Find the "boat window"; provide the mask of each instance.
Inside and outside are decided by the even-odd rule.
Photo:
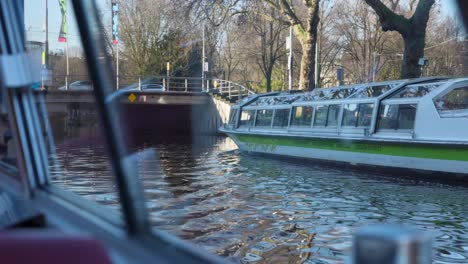
[[[426,95],[439,87],[442,83],[441,82],[439,83],[415,84],[406,86],[404,89],[389,98],[417,98],[422,97]]]
[[[292,126],[302,126],[309,127],[311,126],[313,111],[313,107],[311,106],[299,106],[293,108],[293,113]]]
[[[351,97],[349,98],[372,98],[377,97],[385,93],[393,88],[395,84],[392,85],[390,84],[386,85],[384,85],[368,86],[362,89],[355,94]]]
[[[324,126],[326,125],[328,109],[328,105],[320,105],[322,106],[317,106],[315,112],[314,126],[321,127],[319,126]]]
[[[455,110],[468,110],[468,87],[461,87],[453,90],[441,97],[436,99],[434,103],[436,107],[439,112]]]
[[[253,126],[254,117],[255,113],[255,110],[244,110],[241,112],[241,116],[239,125],[242,126]]]
[[[272,122],[273,112],[273,110],[258,110],[257,113],[257,117],[256,121],[255,126],[260,127],[270,127]]]
[[[358,121],[357,126],[360,127],[368,127],[371,125],[374,107],[374,104],[360,104],[359,106]]]
[[[379,129],[395,129],[393,130],[402,129],[413,129],[415,120],[416,110],[417,105],[413,104],[398,104],[396,105],[382,105],[379,110],[380,110]]]
[[[274,118],[273,127],[280,128],[284,128],[288,126],[289,119],[290,113],[290,109],[276,109]]]
[[[340,105],[330,105],[328,110],[327,121],[327,127],[333,127],[338,125],[338,121],[340,109]]]
[[[342,126],[350,126],[355,127],[357,123],[358,111],[358,104],[345,104],[343,108],[343,115]]]
[[[232,109],[230,112],[229,120],[229,124],[234,125],[235,125],[236,121],[237,111],[237,109]]]

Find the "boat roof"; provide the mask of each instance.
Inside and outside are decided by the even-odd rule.
[[[353,100],[380,99],[384,98],[389,99],[405,99],[412,98],[414,99],[421,98],[446,83],[453,79],[441,77],[434,77],[430,78],[422,78],[407,80],[399,80],[379,82],[357,84],[327,88],[317,88],[310,92],[296,93],[285,92],[256,95],[248,100],[243,100],[238,104],[251,107],[272,106],[276,106],[306,103],[311,102],[342,100]]]

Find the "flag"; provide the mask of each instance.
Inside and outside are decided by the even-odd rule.
[[[118,17],[119,9],[118,5],[117,0],[112,0],[112,31],[113,43],[116,44],[118,43],[118,22],[119,24]]]
[[[58,0],[62,16],[62,21],[59,36],[58,41],[61,42],[67,42],[67,11],[66,13],[67,7],[67,0]]]

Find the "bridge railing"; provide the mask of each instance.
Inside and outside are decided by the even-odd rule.
[[[255,92],[240,84],[230,81],[215,78],[185,77],[157,76],[141,76],[121,75],[119,78],[119,89],[130,88],[137,90],[149,90],[160,89],[165,91],[178,92],[212,92],[217,93],[226,98],[232,101],[235,101],[243,98],[249,95],[255,94]],[[81,81],[89,81],[89,75],[54,75],[51,85],[49,85],[48,90],[53,90],[64,89],[68,82],[68,90],[73,90],[74,82]]]
[[[218,93],[222,96],[232,101],[236,101],[241,99],[247,96],[255,94],[255,92],[247,88],[240,84],[230,81],[223,80],[219,79],[211,79],[211,84],[213,88],[213,91]]]

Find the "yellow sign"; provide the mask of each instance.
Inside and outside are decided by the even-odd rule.
[[[134,95],[136,94],[131,93],[128,97],[128,99],[131,101],[129,102],[133,102],[138,98]]]
[[[216,89],[218,85],[218,82],[215,80],[214,79],[213,85]]]
[[[166,65],[168,73],[170,70],[170,66],[171,68],[170,62],[167,62],[167,65]]]

